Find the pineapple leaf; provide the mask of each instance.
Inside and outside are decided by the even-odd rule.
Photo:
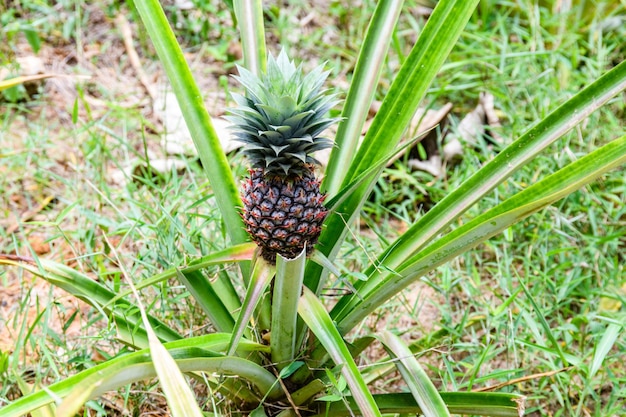
[[[336,94],[331,94],[322,87],[329,73],[319,66],[304,76],[302,65],[296,66],[283,49],[277,58],[270,55],[267,62],[267,72],[257,76],[244,68],[239,68],[239,76],[234,76],[246,89],[246,96],[234,93],[233,98],[238,107],[230,111],[231,115],[228,119],[234,123],[235,138],[244,144],[243,151],[253,167],[265,169],[269,174],[287,177],[294,175],[301,175],[305,169],[304,165],[320,163],[309,154],[332,146],[332,140],[318,137],[322,132],[340,119],[325,117],[326,113],[337,103]]]
[[[271,149],[275,152],[276,156],[280,156],[283,150],[289,148],[289,145],[285,145],[281,146],[271,145]],[[289,155],[288,153],[287,155]]]
[[[278,125],[281,124],[284,119],[284,115],[280,111],[280,110],[272,106],[260,103],[257,103],[255,106],[260,110],[262,115],[266,118],[268,124]]]
[[[299,128],[301,123],[306,122],[311,116],[316,114],[316,111],[312,110],[303,111],[292,116],[288,118],[283,121],[283,127],[289,127],[295,130]]]
[[[307,160],[307,156],[306,153],[302,152],[297,152],[299,153],[286,153],[286,156],[294,158],[299,160],[303,162],[304,164]]]
[[[399,142],[426,91],[449,54],[470,18],[479,0],[439,0],[412,50],[395,78],[356,155],[340,162],[353,161],[343,180],[344,187],[367,171],[391,148],[395,148]],[[348,228],[359,213],[379,175],[377,173],[355,190],[328,218],[319,240],[319,248],[332,261],[337,255],[348,232]],[[323,283],[322,268],[315,264],[309,262],[305,284],[316,291]]]

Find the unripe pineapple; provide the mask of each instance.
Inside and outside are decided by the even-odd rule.
[[[250,175],[243,185],[242,198],[244,205],[243,218],[249,234],[261,249],[261,255],[273,264],[278,253],[289,259],[297,256],[305,246],[310,249],[317,242],[327,211],[322,204],[326,195],[320,192],[320,182],[315,175],[315,166],[320,163],[311,156],[312,152],[331,147],[333,142],[319,135],[338,119],[325,117],[328,110],[337,103],[335,95],[321,89],[328,74],[320,66],[305,76],[301,66],[296,67],[283,50],[276,59],[270,54],[267,65],[267,71],[259,77],[239,66],[239,76],[235,77],[245,88],[247,95],[232,94],[239,107],[232,109],[228,119],[235,124],[235,137],[244,144],[243,149],[251,164]]]

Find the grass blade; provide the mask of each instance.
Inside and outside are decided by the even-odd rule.
[[[271,327],[272,331],[270,343],[271,343],[272,361],[278,368],[282,369],[294,360],[297,353],[296,348],[298,312],[298,303],[302,290],[305,263],[306,259],[306,247],[301,254],[292,260],[288,260],[281,256],[277,256],[276,275],[274,282],[272,301]]]
[[[518,276],[519,283],[527,297],[533,308],[539,321],[552,345],[552,347],[562,361],[562,365],[565,367],[569,365],[569,363],[558,341],[554,335],[551,328],[539,306],[535,301],[528,289],[522,278]]]
[[[307,325],[327,351],[329,355],[336,364],[341,365],[341,372],[346,381],[358,408],[364,417],[381,416],[380,412],[351,355],[348,348],[324,307],[315,294],[305,287],[298,308],[298,312]]]
[[[591,365],[589,369],[588,376],[589,379],[593,378],[601,366],[605,358],[615,343],[623,327],[616,324],[609,324],[601,339],[596,346]]]

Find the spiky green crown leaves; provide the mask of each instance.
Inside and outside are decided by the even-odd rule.
[[[282,50],[276,59],[270,54],[268,58],[266,73],[258,77],[244,68],[238,67],[240,76],[234,76],[245,88],[247,95],[231,94],[239,107],[230,110],[231,115],[226,117],[235,125],[235,139],[244,143],[244,151],[254,168],[262,168],[266,174],[288,177],[301,175],[307,165],[320,163],[310,155],[319,150],[332,147],[333,141],[318,135],[339,119],[326,117],[326,113],[338,102],[335,95],[321,88],[329,73],[320,66],[305,75],[300,64],[297,68]]]

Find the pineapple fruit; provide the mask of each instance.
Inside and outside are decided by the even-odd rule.
[[[269,56],[265,73],[258,76],[239,66],[239,76],[235,78],[245,87],[246,95],[232,94],[238,106],[230,111],[228,118],[234,125],[234,137],[243,144],[243,151],[251,163],[250,176],[243,182],[242,199],[244,204],[243,217],[247,231],[260,248],[261,256],[273,264],[278,253],[287,258],[293,258],[300,254],[305,246],[309,252],[318,239],[327,211],[323,205],[325,194],[320,191],[320,181],[316,178],[315,169],[319,162],[310,155],[319,150],[332,147],[332,140],[319,136],[323,131],[339,119],[326,117],[327,112],[337,103],[336,96],[321,88],[328,75],[320,66],[305,75],[301,66],[296,67],[283,50],[277,57]]]

